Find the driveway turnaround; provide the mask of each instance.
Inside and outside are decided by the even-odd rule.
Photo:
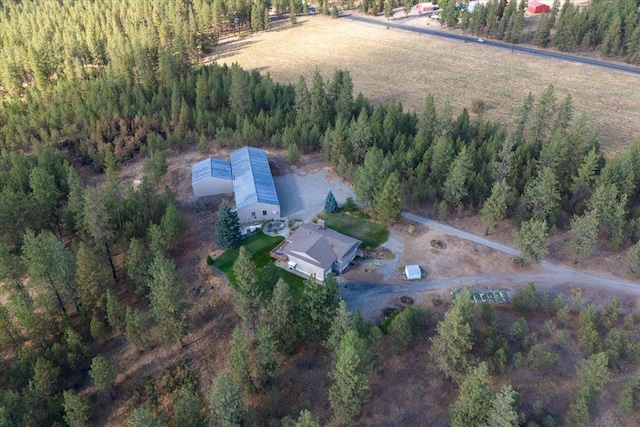
[[[393,305],[395,300],[403,295],[410,296],[420,302],[426,293],[443,289],[450,289],[466,287],[490,287],[497,290],[501,287],[521,288],[534,281],[537,289],[545,291],[559,291],[573,287],[610,291],[616,293],[636,296],[640,296],[640,284],[622,280],[606,278],[576,270],[554,263],[542,261],[540,273],[527,272],[489,275],[483,274],[461,277],[432,280],[412,281],[411,283],[396,285],[383,284],[355,283],[342,280],[340,284],[340,293],[351,310],[359,310],[365,319],[372,321],[380,320],[385,305]],[[403,212],[403,216],[410,220],[442,231],[448,234],[515,256],[520,252],[513,248],[415,214]]]

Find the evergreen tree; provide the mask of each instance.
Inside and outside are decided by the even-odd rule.
[[[257,335],[255,378],[258,387],[262,387],[277,373],[280,368],[280,366],[277,355],[277,349],[276,340],[273,332],[269,326],[265,324],[258,326]]]
[[[147,406],[143,406],[134,409],[127,423],[129,427],[166,427],[167,425],[162,416],[160,416],[149,407]]]
[[[245,246],[241,246],[238,257],[233,266],[233,270],[236,280],[236,286],[233,288],[236,310],[242,319],[255,330],[255,322],[258,315],[260,303],[260,295],[258,285],[258,276],[256,267],[247,251]]]
[[[335,366],[330,376],[335,382],[329,390],[329,399],[335,419],[341,424],[351,424],[363,405],[369,397],[369,387],[368,383],[371,370],[371,364],[366,343],[355,330],[349,330],[344,335],[336,352],[336,361]]]
[[[245,410],[243,400],[242,390],[229,373],[222,373],[215,378],[212,385],[209,397],[209,406],[213,420],[216,425],[231,427],[242,427],[245,416]]]
[[[328,213],[333,213],[338,212],[338,205],[336,200],[332,192],[330,190],[326,197],[324,210]]]
[[[570,237],[569,245],[570,251],[576,263],[584,261],[594,250],[598,234],[598,226],[597,217],[592,210],[581,216],[574,216],[571,222]]]
[[[203,404],[201,398],[191,386],[183,386],[174,397],[173,400],[174,422],[176,427],[206,427],[210,425],[208,419],[202,410]]]
[[[514,236],[515,240],[515,245],[521,252],[520,257],[527,262],[532,262],[537,264],[541,262],[548,249],[546,238],[547,223],[543,220],[532,219],[522,223],[520,230],[516,231]]]
[[[149,297],[152,312],[157,324],[160,337],[164,343],[171,343],[177,340],[184,347],[183,339],[188,329],[188,296],[180,273],[176,268],[173,262],[167,259],[162,254],[157,254],[149,269],[150,278],[149,283],[150,292]]]
[[[269,308],[269,324],[275,337],[279,350],[287,353],[291,353],[296,340],[296,326],[293,315],[294,303],[289,286],[281,277],[276,284]]]
[[[294,423],[292,427],[321,427],[321,426],[316,417],[315,418],[309,410],[302,410],[299,415],[298,420]]]
[[[330,329],[330,326],[334,318],[338,301],[337,294],[337,283],[335,278],[330,274],[325,278],[324,285],[317,282],[314,276],[310,277],[303,282],[302,295],[300,299],[300,317],[298,324],[300,331],[300,336],[305,338],[309,342],[317,342],[325,339]]]
[[[420,311],[414,307],[408,307],[398,314],[392,321],[389,327],[389,335],[391,336],[393,344],[399,349],[403,349],[416,340],[420,326]]]
[[[501,179],[503,180],[494,182],[492,189],[491,195],[484,203],[480,213],[482,220],[486,226],[485,236],[489,234],[489,231],[495,231],[498,223],[505,218],[507,210],[507,200],[509,189],[506,179]]]
[[[491,402],[491,405],[487,414],[487,425],[494,427],[518,427],[520,424],[520,419],[516,404],[518,395],[509,384],[504,384],[499,393],[496,393]]]
[[[331,350],[335,352],[339,345],[342,338],[347,331],[352,328],[353,324],[352,319],[352,314],[347,308],[346,302],[343,300],[338,303],[338,307],[336,311],[336,314],[331,325],[331,329],[328,337],[324,344]]]
[[[139,352],[147,350],[149,348],[151,343],[147,332],[149,327],[147,315],[141,311],[135,308],[130,307],[126,307],[125,316],[124,336],[128,343],[133,344]]]
[[[473,345],[473,323],[471,315],[472,311],[469,290],[464,290],[456,295],[454,304],[445,315],[444,319],[436,325],[437,334],[431,338],[432,345],[428,355],[438,369],[442,372],[445,378],[452,378],[459,382],[466,373],[472,357],[469,353]]]
[[[531,181],[526,187],[521,200],[521,208],[524,219],[532,219],[538,221],[543,221],[549,225],[555,225],[560,208],[560,200],[559,185],[556,176],[550,167],[544,167],[538,174],[535,180]]]
[[[112,290],[108,289],[105,294],[106,306],[106,315],[109,326],[116,332],[120,332],[124,331],[125,327],[125,316],[123,311],[115,295]]]
[[[69,427],[87,427],[91,424],[89,422],[91,407],[88,397],[87,397],[72,390],[65,390],[63,393],[63,397],[64,419]]]
[[[96,388],[101,392],[108,392],[112,400],[115,399],[114,388],[114,384],[117,374],[112,364],[102,355],[98,355],[92,359],[90,374]]]
[[[491,402],[494,397],[494,392],[490,389],[489,384],[491,379],[488,371],[488,363],[482,362],[475,368],[471,370],[461,383],[459,395],[456,401],[449,407],[450,419],[450,426],[455,427],[480,426],[486,425]]]
[[[455,206],[460,210],[462,209],[463,201],[468,195],[469,187],[468,182],[471,178],[473,165],[472,160],[471,153],[468,153],[466,146],[463,147],[454,160],[443,186],[444,197],[447,202]]]
[[[382,186],[389,174],[390,170],[390,165],[388,160],[386,160],[384,154],[381,149],[374,147],[367,151],[365,156],[363,165],[358,168],[356,175],[356,179],[354,191],[359,201],[366,203],[371,203],[375,195]]]
[[[396,172],[392,172],[386,180],[381,190],[374,196],[373,207],[377,220],[384,224],[392,224],[396,222],[400,219],[402,206],[403,196],[398,176]]]
[[[393,4],[392,0],[384,0],[384,4],[383,9],[384,16],[388,21],[392,16],[393,18]]]
[[[236,327],[233,332],[231,340],[231,348],[229,354],[229,360],[231,367],[231,374],[235,383],[241,387],[246,395],[252,394],[255,389],[251,374],[251,359],[249,343],[243,331],[240,327]]]
[[[226,249],[239,247],[241,240],[240,231],[240,224],[237,212],[233,211],[225,201],[223,201],[220,206],[217,215],[215,223],[216,237],[216,243],[220,246]]]

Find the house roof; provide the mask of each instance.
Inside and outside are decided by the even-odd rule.
[[[325,269],[329,269],[335,261],[342,261],[347,254],[355,247],[357,247],[363,242],[330,229],[323,228],[315,224],[304,223],[287,239],[287,243],[283,246],[282,251],[289,256],[293,256]]]
[[[224,160],[213,158],[209,158],[192,165],[192,184],[202,181],[211,177],[230,180],[232,179],[230,162]]]
[[[231,153],[230,158],[232,174],[233,174],[236,209],[241,209],[249,206],[257,202],[275,205],[279,205],[279,202],[266,153],[264,150],[252,147],[245,147]]]

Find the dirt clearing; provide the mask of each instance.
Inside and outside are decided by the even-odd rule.
[[[428,93],[433,94],[441,110],[448,99],[456,115],[463,107],[470,108],[474,99],[485,100],[487,118],[509,123],[529,91],[538,96],[549,84],[553,84],[559,99],[572,95],[576,115],[584,113],[600,135],[603,152],[610,157],[640,136],[640,87],[637,76],[579,64],[542,58],[476,44],[445,40],[435,37],[354,22],[346,18],[334,19],[320,15],[300,18],[294,28],[287,22],[280,22],[278,28],[245,38],[226,41],[215,49],[205,61],[230,64],[236,62],[246,69],[256,69],[263,73],[269,73],[276,81],[294,83],[303,74],[309,86],[316,69],[325,79],[331,78],[335,69],[346,69],[351,72],[355,93],[361,92],[375,102],[400,101],[407,110],[420,110]],[[410,21],[412,25],[427,26],[428,18]],[[429,22],[431,28],[440,24]]]

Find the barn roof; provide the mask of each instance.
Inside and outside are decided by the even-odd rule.
[[[192,165],[192,184],[199,182],[212,177],[230,180],[232,179],[230,162],[224,160],[213,158],[209,158]]]
[[[275,205],[279,205],[279,202],[266,153],[264,150],[252,147],[244,147],[235,151],[230,154],[231,168],[233,172],[234,187],[236,206],[238,210],[249,206],[257,202]]]

